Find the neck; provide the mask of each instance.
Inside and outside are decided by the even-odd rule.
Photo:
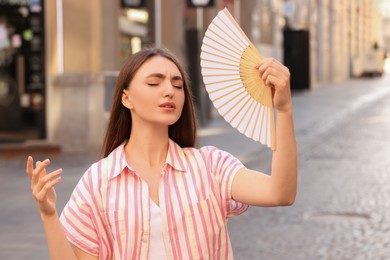
[[[130,164],[135,165],[140,165],[148,167],[160,167],[165,162],[168,149],[168,144],[169,140],[168,133],[168,127],[162,129],[161,126],[156,128],[150,127],[143,127],[142,129],[135,127],[133,127],[129,140],[125,147],[125,152]]]

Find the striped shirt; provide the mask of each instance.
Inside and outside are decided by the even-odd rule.
[[[193,148],[182,148],[170,139],[166,161],[161,170],[162,177],[159,186],[159,197],[161,213],[163,235],[167,254],[170,259],[233,259],[232,249],[228,234],[227,223],[227,218],[240,214],[247,210],[249,206],[232,200],[231,191],[233,177],[244,165],[236,158],[230,154],[211,146],[206,146],[199,149]],[[84,174],[75,188],[68,203],[64,208],[60,218],[65,232],[70,242],[82,250],[94,255],[99,255],[99,259],[148,259],[148,249],[150,237],[150,212],[151,202],[147,185],[127,162],[124,150],[124,143],[113,151],[110,155],[94,164]]]

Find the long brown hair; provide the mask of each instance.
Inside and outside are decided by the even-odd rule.
[[[171,52],[165,49],[157,48],[153,48],[149,49],[146,49],[130,56],[124,64],[119,74],[113,99],[113,104],[111,112],[110,119],[102,148],[102,153],[103,157],[108,156],[113,150],[130,137],[132,125],[131,111],[122,104],[122,98],[123,90],[128,88],[135,74],[144,63],[152,57],[159,56],[166,58],[175,63],[183,78],[183,85],[185,96],[185,100],[181,116],[180,117],[177,122],[169,126],[169,137],[181,147],[194,147],[196,144],[196,128],[197,128],[195,112],[193,104],[192,97],[188,75],[179,61]]]

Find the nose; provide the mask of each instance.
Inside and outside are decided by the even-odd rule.
[[[164,98],[165,96],[172,97],[173,97],[175,92],[174,93],[174,88],[175,88],[170,81],[166,81],[164,85]]]

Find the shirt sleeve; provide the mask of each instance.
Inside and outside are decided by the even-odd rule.
[[[95,223],[94,211],[95,213],[93,198],[89,185],[88,171],[80,180],[73,192],[70,199],[63,209],[60,219],[65,233],[68,239],[73,245],[90,254],[94,255],[98,255],[99,249],[98,237]]]
[[[238,159],[229,153],[212,146],[208,146],[201,148],[207,155],[207,161],[208,167],[211,173],[215,176],[218,181],[220,193],[222,200],[222,207],[225,212],[225,216],[229,218],[230,217],[239,215],[243,213],[248,209],[249,205],[236,201],[232,199],[232,186],[233,180],[237,172],[241,169],[245,167]]]

